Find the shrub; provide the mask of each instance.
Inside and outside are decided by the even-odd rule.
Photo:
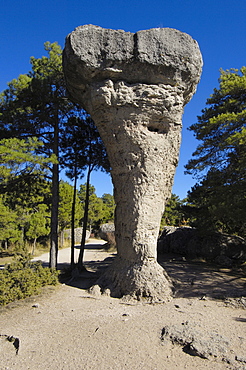
[[[20,257],[0,271],[0,305],[5,305],[13,301],[25,298],[32,295],[39,294],[43,286],[48,285],[54,285],[58,284],[58,278],[59,272],[53,269],[47,268],[42,267],[41,262],[31,262],[27,256],[20,256]]]

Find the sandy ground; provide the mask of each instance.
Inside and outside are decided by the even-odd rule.
[[[175,298],[167,304],[147,304],[136,302],[128,304],[119,299],[102,296],[98,297],[90,295],[86,289],[92,285],[115,256],[102,250],[102,246],[93,241],[86,246],[85,259],[89,272],[55,288],[47,287],[41,295],[11,304],[0,310],[0,370],[54,369],[58,370],[77,369],[141,369],[145,370],[194,369],[246,369],[246,299],[238,297],[246,295],[246,279],[240,271],[236,273],[229,270],[217,270],[205,265],[188,263],[171,256],[167,256],[160,261],[177,284],[178,290]],[[195,353],[188,353],[184,345],[167,337],[163,339],[162,335],[167,327],[182,335],[182,328],[189,328],[201,345],[211,344],[211,354],[206,360]],[[70,262],[70,249],[59,251],[59,267],[64,267]],[[6,340],[8,335],[20,340],[18,355],[13,342]],[[47,263],[48,255],[38,257]]]

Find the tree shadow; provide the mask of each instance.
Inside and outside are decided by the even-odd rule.
[[[109,266],[113,261],[116,255],[111,255],[103,260],[96,260],[88,261],[84,262],[85,271],[77,272],[73,273],[70,268],[70,264],[66,263],[62,263],[57,266],[60,271],[61,269],[60,282],[73,287],[81,289],[87,290],[93,286],[99,278]]]
[[[159,256],[158,260],[159,264],[163,267],[174,282],[176,290],[175,297],[191,298],[198,297],[202,299],[206,299],[206,297],[216,299],[234,298],[246,296],[246,286],[245,273],[243,270],[230,268],[223,269],[218,266],[202,262],[183,261],[180,256],[174,255],[170,256],[165,254]]]
[[[241,322],[245,322],[246,324],[246,318],[237,317],[233,319],[236,321]]]
[[[106,242],[104,243],[96,244],[92,243],[88,243],[85,245],[85,249],[90,250],[104,250],[104,245],[107,244]],[[75,245],[75,249],[79,249],[82,247],[79,244],[77,245]]]
[[[159,264],[164,268],[174,283],[175,289],[175,297],[186,298],[197,298],[204,299],[208,298],[217,299],[236,298],[246,296],[246,282],[245,271],[231,268],[225,269],[219,267],[208,263],[182,259],[181,255],[159,254],[158,259]],[[80,273],[76,273],[71,272],[70,263],[58,263],[57,269],[61,271],[60,280],[64,284],[81,289],[88,289],[94,285],[99,278],[114,260],[116,253],[108,253],[108,257],[104,259],[93,260],[84,262],[86,270]],[[105,251],[102,244],[95,244],[87,244],[85,249],[99,251]],[[48,267],[48,263],[43,263],[43,266]],[[75,247],[80,249],[80,246]]]

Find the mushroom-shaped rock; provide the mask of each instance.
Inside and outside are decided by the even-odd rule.
[[[112,169],[111,174],[114,187],[114,195],[116,204],[115,221],[115,233],[117,248],[117,258],[98,282],[102,288],[110,288],[112,296],[131,296],[139,298],[144,297],[149,299],[167,301],[171,296],[172,284],[162,267],[157,262],[157,240],[160,222],[166,202],[170,196],[175,170],[178,162],[181,133],[183,108],[193,95],[200,78],[202,66],[202,57],[197,43],[188,35],[174,29],[162,28],[140,31],[134,34],[120,30],[104,29],[90,24],[76,28],[67,38],[63,56],[63,64],[68,93],[72,99],[80,104],[92,117],[104,142]]]

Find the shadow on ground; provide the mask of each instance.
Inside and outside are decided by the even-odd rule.
[[[115,256],[110,256],[102,260],[96,260],[98,261],[93,260],[88,262],[88,261],[84,263],[86,270],[78,274],[71,275],[69,271],[70,265],[68,264],[59,264],[58,269],[62,270],[61,278],[61,282],[67,285],[78,288],[83,289],[88,289],[94,285],[98,279],[112,262]]]
[[[87,247],[84,249],[89,250],[104,250],[104,248],[105,244],[101,243],[103,244],[97,244],[89,243],[85,245]],[[80,245],[75,245],[75,249],[80,249]]]
[[[158,262],[164,267],[168,274],[174,281],[176,292],[175,296],[187,298],[198,297],[202,298],[207,297],[215,299],[235,298],[239,297],[246,296],[246,275],[244,270],[240,268],[233,268],[227,269],[201,262],[183,261],[179,256],[171,255],[173,256],[162,254],[164,255],[159,255]]]
[[[104,244],[97,244],[89,243],[91,244],[86,244],[85,249],[86,254],[86,250],[91,252],[91,251],[95,252],[97,260],[84,261],[85,271],[78,273],[77,269],[71,273],[70,264],[68,263],[58,263],[57,267],[61,272],[60,281],[65,284],[74,287],[81,289],[88,289],[94,285],[98,279],[112,262],[116,255],[116,253],[107,253],[104,248]],[[102,259],[101,253],[107,256],[105,259]],[[75,248],[80,250],[80,246],[76,245]]]
[[[196,262],[183,260],[179,255],[160,254],[158,257],[159,264],[163,267],[174,282],[176,290],[175,297],[192,298],[196,297],[203,298],[224,299],[229,298],[246,297],[246,277],[245,270],[238,268],[222,269],[217,266],[202,262]],[[112,262],[117,253],[108,253],[108,257],[104,259],[93,260],[85,262],[86,271],[79,274],[69,272],[70,265],[67,263],[58,263],[58,269],[62,271],[61,278],[61,282],[67,285],[82,289],[88,289],[95,284],[97,280]],[[103,245],[99,244],[88,244],[85,249],[98,251],[100,253],[103,249]],[[44,264],[46,267],[48,264]]]

